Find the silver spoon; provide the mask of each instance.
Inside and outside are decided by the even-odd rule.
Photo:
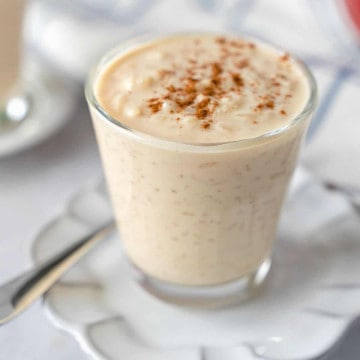
[[[95,230],[88,235],[84,237],[44,263],[6,283],[0,287],[0,325],[7,322],[23,311],[46,292],[64,273],[101,240],[114,230],[115,226],[113,220]]]

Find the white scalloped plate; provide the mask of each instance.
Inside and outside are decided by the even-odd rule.
[[[83,349],[95,359],[134,360],[251,360],[259,359],[285,360],[313,359],[326,352],[337,342],[360,312],[360,283],[358,275],[360,271],[360,222],[343,196],[329,192],[302,170],[297,171],[290,198],[286,204],[274,255],[273,265],[267,285],[258,297],[240,306],[214,311],[194,310],[172,306],[151,297],[130,280],[119,240],[116,234],[101,244],[69,272],[47,295],[43,305],[55,326],[73,335],[79,342]],[[99,185],[84,190],[72,199],[66,210],[40,233],[33,244],[33,259],[38,263],[110,216],[111,211],[103,186]]]

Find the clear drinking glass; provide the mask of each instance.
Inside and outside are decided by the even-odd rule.
[[[27,1],[23,0],[0,0],[0,7],[0,141],[0,157],[16,152],[40,141],[54,132],[63,124],[74,104],[74,96],[70,85],[63,79],[57,77],[42,64],[38,59],[30,58],[29,53],[25,53],[25,60],[22,55],[23,43],[23,26],[25,10]]]
[[[22,96],[18,95],[20,91],[18,81],[18,77],[20,70],[20,65],[21,59],[20,52],[22,44],[22,24],[25,6],[25,0],[15,0],[13,1],[2,1],[0,4],[0,23],[1,29],[0,34],[0,50],[1,54],[0,63],[0,89],[1,123],[2,127],[6,126],[10,126],[19,121],[25,116],[29,108],[27,100]],[[24,105],[20,108],[22,111],[14,112],[11,106],[11,101],[15,98]]]
[[[134,43],[128,47],[115,49],[102,59],[87,81],[86,92],[115,215],[126,254],[140,275],[137,279],[146,290],[164,300],[185,305],[200,306],[218,306],[242,300],[254,294],[264,282],[270,269],[272,249],[284,196],[296,163],[300,145],[316,105],[316,84],[308,68],[299,61],[299,65],[309,86],[310,94],[303,111],[284,127],[255,138],[216,144],[191,144],[169,141],[145,134],[130,128],[110,116],[97,101],[94,90],[99,75],[104,67],[115,58],[125,53],[139,43]]]

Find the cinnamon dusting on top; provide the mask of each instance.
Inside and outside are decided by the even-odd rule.
[[[208,120],[201,123],[201,128],[208,129],[212,122],[211,117],[218,106],[221,99],[229,90],[236,93],[240,96],[242,88],[246,85],[244,80],[240,73],[242,69],[249,66],[250,59],[242,57],[239,61],[235,56],[233,60],[238,72],[229,72],[229,70],[224,70],[222,63],[216,61],[199,63],[198,61],[192,58],[186,59],[187,63],[185,70],[186,76],[182,78],[180,86],[175,87],[172,83],[165,87],[166,92],[156,98],[152,98],[147,100],[151,112],[155,113],[160,111],[165,100],[173,102],[176,106],[176,110],[171,112],[193,114],[198,120]],[[223,55],[229,55],[232,48],[240,49],[246,46],[253,49],[257,46],[252,43],[247,43],[241,40],[228,39],[224,37],[217,37],[214,41],[218,44]],[[176,73],[176,69],[161,69],[161,76],[170,76]],[[222,86],[228,77],[232,80],[233,85],[230,89],[226,89]],[[208,79],[208,84],[204,86],[200,84],[203,79]],[[198,97],[202,97],[202,100],[197,101]],[[195,45],[200,43],[195,41]]]
[[[208,120],[210,121],[205,121],[200,124],[202,125],[200,125],[202,129],[208,129],[210,126],[212,122],[212,120]]]
[[[274,101],[272,100],[267,101],[264,105],[266,105],[264,106],[270,109],[274,109],[275,105]]]
[[[148,100],[148,105],[151,110],[152,113],[156,113],[159,112],[162,107],[163,104],[161,100],[160,102],[158,98],[152,98]]]
[[[176,90],[176,88],[172,85],[171,85],[167,87],[167,89],[170,93],[174,93]]]
[[[225,44],[226,42],[226,38],[224,37],[217,37],[217,39],[215,41],[219,44]]]
[[[193,56],[183,59],[186,65],[184,69],[185,75],[181,80],[180,84],[175,85],[171,83],[165,87],[165,91],[162,95],[147,100],[148,106],[153,114],[162,110],[164,101],[170,101],[175,105],[175,109],[168,111],[172,113],[188,115],[192,115],[201,121],[201,128],[206,129],[210,128],[212,122],[212,116],[219,105],[219,101],[226,95],[231,92],[241,97],[243,89],[248,85],[256,97],[257,91],[258,83],[254,81],[247,83],[242,74],[243,69],[251,68],[251,58],[245,48],[256,51],[256,44],[239,39],[228,38],[220,36],[214,39],[215,43],[219,46],[220,54],[219,61],[201,62],[193,58]],[[272,92],[265,96],[259,98],[259,102],[253,110],[258,111],[273,110],[276,106],[275,97],[280,97],[282,93],[278,90]],[[287,80],[286,75],[280,73],[271,75],[270,85],[276,89],[280,89],[283,81]],[[176,75],[176,66],[159,70],[162,77],[166,76],[171,82],[171,76]],[[279,62],[289,61],[289,54],[285,53],[279,57]],[[225,65],[231,60],[236,71],[232,71]],[[197,46],[202,43],[196,38],[193,43]],[[223,85],[228,84],[230,78],[233,85],[229,87]],[[207,80],[206,85],[203,84],[202,80]],[[280,114],[284,115],[284,110],[280,110]],[[180,117],[176,117],[176,121],[179,121]],[[285,98],[290,97],[287,94]]]
[[[249,61],[246,59],[239,61],[235,64],[237,68],[242,69],[248,66],[249,66]]]
[[[126,121],[132,126],[158,136],[179,140],[185,140],[205,142],[251,137],[283,124],[301,107],[306,91],[300,72],[289,55],[243,39],[221,36],[199,36],[171,39],[131,54],[130,62],[121,59],[108,70],[108,82],[115,84],[112,92],[102,90],[113,116]]]
[[[232,79],[236,85],[240,87],[243,86],[244,86],[244,81],[239,74],[233,73],[232,75],[231,73]]]

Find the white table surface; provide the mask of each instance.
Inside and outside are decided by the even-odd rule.
[[[39,230],[60,211],[68,199],[88,182],[100,176],[101,168],[91,124],[84,101],[82,100],[67,126],[58,134],[44,143],[18,155],[0,161],[0,283],[23,271],[31,265],[29,252],[32,240]],[[303,154],[303,163],[321,177],[344,183],[360,186],[360,172],[358,167],[360,156],[360,122],[356,114],[360,114],[359,89],[358,84],[346,83],[337,95],[336,103],[328,105],[327,120],[321,131],[306,148]],[[0,328],[0,360],[82,360],[87,358],[71,337],[56,330],[46,318],[38,302],[23,315],[9,324]],[[341,346],[323,359],[330,360],[360,360],[360,320]],[[302,35],[307,30],[314,41],[310,44],[315,52],[321,48],[322,55],[327,53],[325,44],[319,33],[314,30],[314,24],[308,25],[304,29],[298,28]],[[326,95],[332,83],[333,69],[326,68],[317,72],[322,98]],[[264,24],[263,18],[254,16],[251,22],[245,23],[245,28],[250,31],[257,28]],[[268,13],[265,1],[258,1],[257,14]],[[293,6],[297,16],[307,14],[307,10],[301,12],[297,6]],[[271,29],[276,37],[277,23]],[[290,2],[281,1],[281,5],[287,4],[290,9]],[[300,4],[299,0],[291,4]],[[289,43],[294,40],[287,37]],[[275,11],[276,7],[269,8]]]
[[[72,120],[58,135],[44,143],[26,152],[0,162],[0,217],[1,221],[0,232],[0,283],[24,270],[30,265],[30,258],[29,251],[32,239],[42,226],[52,219],[72,195],[89,181],[99,176],[101,168],[91,125],[84,103],[81,103]],[[56,330],[47,319],[39,302],[20,317],[0,329],[0,359],[13,360],[82,360],[87,358],[72,338]],[[360,321],[344,344],[332,354],[326,357],[326,360],[358,360],[360,355]]]

